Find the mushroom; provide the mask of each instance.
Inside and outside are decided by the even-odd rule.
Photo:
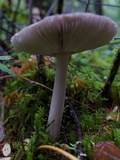
[[[67,68],[70,57],[72,54],[96,48],[104,45],[109,43],[109,41],[113,38],[117,31],[117,27],[116,23],[109,18],[104,16],[101,16],[89,13],[69,13],[67,14],[55,15],[46,17],[42,20],[23,29],[19,32],[14,35],[11,39],[12,44],[19,50],[27,52],[33,54],[37,54],[56,57],[57,61],[56,74],[54,85],[52,98],[49,115],[48,120],[48,126],[47,131],[52,139],[54,140],[58,137],[60,130],[61,123],[64,107],[65,96],[66,90]]]

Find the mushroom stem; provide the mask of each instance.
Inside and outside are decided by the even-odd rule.
[[[52,99],[50,109],[48,120],[48,126],[47,131],[49,134],[52,140],[54,140],[58,137],[60,130],[61,122],[63,113],[65,97],[66,87],[67,72],[68,64],[70,56],[70,54],[66,55],[67,54],[59,54],[57,57],[57,62],[56,75],[54,85]]]

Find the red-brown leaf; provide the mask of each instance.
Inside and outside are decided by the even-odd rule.
[[[120,149],[116,146],[110,141],[102,141],[98,143],[97,143],[93,150],[93,160],[120,160]]]
[[[17,91],[15,91],[10,93],[4,97],[4,103],[6,107],[9,103],[9,98],[11,103],[12,103],[16,102],[15,101],[19,96],[19,95]]]

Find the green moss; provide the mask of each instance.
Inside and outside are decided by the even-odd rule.
[[[46,132],[46,128],[47,120],[49,112],[50,105],[52,92],[48,89],[37,84],[38,83],[42,84],[52,89],[54,80],[55,72],[53,68],[47,66],[43,67],[44,74],[44,78],[40,77],[33,80],[38,82],[36,83],[31,83],[20,78],[7,79],[6,84],[4,91],[5,95],[13,91],[17,90],[19,94],[18,99],[13,103],[8,105],[5,110],[6,140],[12,139],[13,146],[13,150],[15,150],[13,159],[27,159],[31,160],[36,158],[41,159],[55,159],[59,160],[60,157],[48,152],[47,154],[43,152],[37,157],[35,154],[38,146],[43,144],[60,145],[64,143],[70,145],[70,144],[75,144],[79,141],[76,137],[76,125],[74,119],[68,110],[70,102],[72,104],[76,114],[79,120],[78,126],[80,127],[82,137],[81,141],[83,148],[83,153],[87,154],[87,159],[92,160],[93,148],[96,143],[100,141],[110,140],[114,142],[120,148],[120,132],[119,128],[120,124],[120,118],[109,121],[106,120],[106,116],[110,114],[109,111],[112,111],[114,106],[120,104],[119,71],[111,87],[110,98],[112,97],[113,101],[110,101],[109,107],[110,108],[106,109],[105,99],[100,94],[103,87],[108,76],[109,76],[110,68],[112,65],[114,54],[109,50],[105,47],[106,48],[100,48],[96,50],[85,52],[78,54],[74,55],[71,59],[68,68],[68,72],[67,89],[66,96],[67,94],[63,119],[60,136],[56,142],[52,142],[49,138]],[[28,73],[23,75],[23,76],[28,78],[32,80],[35,75],[36,71],[32,67]],[[74,76],[77,76],[85,84],[86,88],[80,86],[75,79]],[[77,154],[77,150],[78,149],[74,148],[74,152],[71,147],[70,152],[75,155]],[[23,54],[22,52],[20,56],[19,54],[20,59],[24,60]],[[24,141],[25,139],[29,139],[29,143],[25,144]],[[118,110],[116,114],[119,114],[119,108]],[[25,149],[27,146],[27,150]]]

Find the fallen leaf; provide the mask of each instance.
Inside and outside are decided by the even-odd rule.
[[[120,160],[120,149],[116,146],[115,145],[115,144],[110,141],[100,141],[102,142],[98,142],[94,148],[93,151],[93,160]]]
[[[6,107],[9,103],[9,98],[11,103],[12,103],[16,102],[15,101],[19,96],[19,95],[17,91],[15,91],[10,93],[4,97],[4,103]]]
[[[46,67],[47,66],[52,67],[53,63],[53,62],[49,56],[45,56],[44,59]]]
[[[84,89],[85,89],[85,92],[87,90],[87,86],[79,77],[75,76],[74,76],[74,78],[79,86]]]
[[[38,68],[36,67],[37,65],[37,60],[33,59],[29,59],[27,60],[23,63],[21,67],[16,67],[18,66],[12,67],[11,66],[10,70],[18,75],[20,75],[24,74],[27,70],[33,66],[34,68]]]
[[[118,121],[119,119],[119,112],[118,111],[119,107],[117,106],[116,106],[112,109],[114,110],[110,110],[107,112],[108,114],[106,117],[107,122],[108,121],[112,120],[113,122],[113,120]]]
[[[22,65],[18,73],[20,75],[24,73],[26,73],[24,72],[30,68],[30,63],[26,60]]]
[[[16,74],[18,74],[20,69],[20,67],[14,66],[16,67],[11,67],[10,70]]]
[[[108,133],[112,132],[111,131],[109,127],[109,125],[104,125],[103,128],[104,131]]]

